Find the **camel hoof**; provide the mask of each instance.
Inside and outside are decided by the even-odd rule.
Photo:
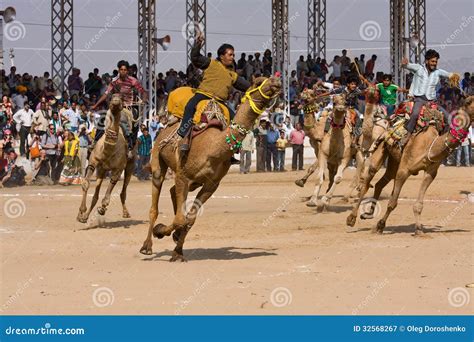
[[[183,262],[187,262],[187,261],[182,254],[179,254],[174,251],[173,250],[173,254],[169,261],[172,262],[176,262],[178,261]]]
[[[379,220],[381,221],[378,221],[377,226],[372,229],[372,233],[381,234],[382,234],[385,227],[385,222],[383,220]]]
[[[78,214],[77,218],[76,218],[78,222],[83,223],[87,223],[87,217],[83,216],[85,215],[79,214]]]
[[[326,211],[326,205],[324,204],[320,204],[318,205],[317,206],[317,211],[318,213],[322,213],[322,212]]]
[[[346,222],[347,226],[351,227],[355,227],[354,226],[356,222],[356,216],[352,214],[351,214],[347,217]]]
[[[141,249],[140,248],[140,253],[146,255],[151,255],[152,253],[152,242],[150,241],[145,240]]]
[[[131,216],[129,212],[128,211],[124,211],[123,214],[123,218],[131,218]]]
[[[161,239],[165,237],[170,235],[171,234],[167,232],[167,226],[163,224],[160,223],[153,227],[153,236],[154,236],[159,239]]]
[[[317,207],[317,205],[314,201],[310,200],[306,203],[307,208],[308,207]]]
[[[105,215],[106,211],[106,209],[102,207],[98,207],[97,210],[98,214],[102,216]]]
[[[303,179],[298,179],[300,180],[296,180],[295,183],[296,185],[300,187],[304,187],[305,183]]]

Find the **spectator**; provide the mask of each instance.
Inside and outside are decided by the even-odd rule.
[[[343,49],[345,50],[342,50],[342,55],[340,60],[341,64],[341,71],[346,77],[348,72],[349,74],[350,69],[351,60],[347,55],[347,50]]]
[[[285,131],[281,130],[283,131],[280,131],[280,136],[278,140],[277,141],[277,154],[278,152],[277,159],[277,171],[281,172],[286,171],[284,165],[285,167],[285,150],[288,143],[288,141],[286,137]]]
[[[36,161],[34,167],[34,172],[35,174],[33,182],[34,185],[53,185],[54,183],[52,179],[50,174],[51,170],[49,161],[45,150],[41,150],[40,156]]]
[[[369,61],[367,61],[365,68],[365,73],[366,75],[375,73],[374,72],[375,62],[377,58],[378,57],[374,54]]]
[[[248,56],[248,60],[243,70],[243,77],[247,79],[250,82],[252,82],[252,75],[254,74],[255,70],[253,64],[253,57],[254,56],[250,55]]]
[[[365,73],[365,54],[361,54],[359,59],[357,63],[357,65],[359,69],[359,73],[362,75],[366,74]]]
[[[340,56],[336,55],[333,60],[329,65],[330,68],[331,66],[333,70],[332,74],[332,78],[340,78],[341,76],[341,70],[342,66],[341,65],[341,61]]]
[[[470,143],[469,136],[471,136],[471,134],[467,134],[469,135],[465,137],[461,143],[461,145],[456,148],[456,166],[459,167],[461,166],[461,157],[463,151],[464,153],[464,158],[465,166],[470,167],[470,150],[469,152]],[[472,134],[472,127],[473,126],[469,127],[469,130]]]
[[[80,160],[78,156],[79,148],[79,140],[75,136],[73,132],[69,131],[65,134],[67,137],[63,144],[64,156],[64,164],[63,169],[61,173],[59,183],[63,185],[80,184],[81,182],[81,164]]]
[[[50,122],[47,132],[42,136],[41,141],[42,150],[45,151],[46,156],[49,163],[50,168],[50,172],[51,178],[54,184],[56,184],[58,180],[57,168],[58,160],[58,156],[57,152],[60,147],[61,143],[60,139],[56,133],[56,128],[54,124]],[[57,116],[57,113],[54,114]]]
[[[20,85],[16,87],[16,89],[18,93],[13,96],[12,99],[14,110],[15,112],[22,109],[28,102],[28,98],[26,94],[27,90],[26,86]]]
[[[30,107],[28,103],[24,103],[24,108],[16,112],[13,117],[14,121],[20,126],[20,156],[26,156],[27,150],[27,136],[30,131],[34,114]]]
[[[266,49],[264,53],[263,60],[262,59],[263,67],[263,75],[267,77],[271,75],[272,73],[272,57],[270,49]]]
[[[255,58],[255,59],[253,64],[255,77],[257,77],[262,76],[263,72],[263,64],[261,60],[260,59],[260,52],[259,54],[258,52],[254,54]]]
[[[48,126],[48,122],[49,116],[47,110],[47,106],[46,102],[40,102],[40,109],[36,111],[33,115],[32,126],[35,131],[38,132],[39,135],[43,135],[46,131]]]
[[[297,77],[299,81],[303,78],[305,74],[309,72],[308,66],[306,61],[304,61],[304,56],[302,55],[300,55],[299,59],[296,64],[296,67]]]
[[[88,132],[87,133],[87,128],[85,124],[81,124],[79,130],[79,154],[78,154],[80,162],[81,168],[81,173],[82,177],[85,177],[87,165],[88,165],[88,154],[89,148],[92,142]]]
[[[293,152],[292,165],[292,170],[294,171],[298,169],[300,170],[304,170],[303,166],[304,142],[305,134],[302,129],[302,125],[298,122],[295,127],[295,129],[291,132],[290,137],[290,142],[292,145]]]
[[[22,167],[16,165],[16,161],[17,157],[16,153],[12,150],[7,154],[7,165],[4,170],[0,185],[0,187],[10,187],[21,186],[25,185],[25,179],[26,173]]]
[[[142,135],[138,139],[138,163],[137,178],[140,180],[149,180],[148,171],[144,168],[150,161],[150,157],[152,145],[152,140],[148,130],[145,126],[142,130]]]
[[[66,128],[71,131],[71,132],[76,133],[80,124],[82,121],[80,114],[79,114],[76,102],[72,102],[71,104],[71,108],[67,109],[63,114],[63,121],[65,128]]]
[[[246,59],[246,54],[242,52],[241,57],[237,62],[237,70],[243,71],[247,63],[245,57]]]
[[[67,82],[68,86],[68,89],[70,96],[77,95],[78,95],[83,91],[84,85],[82,78],[80,76],[80,71],[77,67],[72,69],[72,73],[68,78]]]
[[[270,125],[269,129],[267,132],[267,144],[266,163],[267,171],[270,172],[272,171],[272,167],[271,165],[273,160],[273,171],[278,171],[277,164],[278,166],[277,158],[277,154],[276,143],[279,137],[279,133],[278,131],[274,129],[273,125]]]
[[[256,172],[265,172],[266,167],[265,166],[266,162],[267,144],[267,128],[268,118],[262,118],[258,127],[254,131],[256,139],[256,149],[257,159]]]
[[[251,156],[254,150],[255,144],[255,136],[252,134],[247,134],[243,141],[242,142],[242,147],[240,153],[240,173],[243,174],[247,174],[250,172],[251,162]]]

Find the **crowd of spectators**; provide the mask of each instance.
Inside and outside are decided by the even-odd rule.
[[[97,68],[88,73],[86,80],[82,78],[80,69],[74,68],[66,80],[66,90],[61,93],[56,89],[55,83],[47,71],[41,76],[34,76],[27,73],[19,74],[13,65],[8,73],[1,69],[0,79],[2,100],[0,110],[0,186],[25,185],[26,170],[17,163],[18,156],[26,158],[32,171],[32,182],[36,184],[78,184],[85,172],[90,146],[94,138],[97,122],[100,118],[100,112],[104,112],[106,103],[93,111],[89,110],[104,93],[113,78],[119,74],[117,70],[101,75]],[[325,59],[300,56],[296,64],[296,69],[291,71],[289,79],[289,91],[271,111],[266,113],[256,125],[253,135],[249,135],[243,142],[240,171],[244,174],[250,173],[252,152],[256,151],[256,172],[285,171],[285,150],[290,146],[293,151],[292,170],[303,170],[304,133],[302,127],[302,109],[298,104],[301,91],[312,86],[319,81],[330,82],[338,81],[343,86],[350,75],[361,74],[370,82],[381,82],[383,72],[375,73],[377,56],[373,55],[367,60],[363,54],[353,59],[347,56],[347,50],[342,50],[340,55],[336,55],[329,64]],[[196,87],[200,81],[202,72],[191,64],[185,72],[172,69],[157,75],[157,107],[154,115],[141,126],[139,137],[138,159],[135,174],[139,179],[148,179],[144,166],[148,163],[154,138],[167,122],[166,103],[168,94],[178,87],[185,85]],[[259,76],[270,76],[272,72],[272,56],[269,49],[262,54],[241,54],[235,65],[236,72],[250,81]],[[438,90],[439,103],[449,111],[456,110],[463,96],[474,94],[474,75],[465,72],[459,88],[451,88],[444,82]],[[456,160],[447,162],[460,166],[463,159],[466,166],[470,166],[471,138],[465,141],[455,152]],[[228,104],[233,110],[237,110],[243,94],[235,90],[229,97]],[[129,75],[136,77],[137,65],[131,65]],[[363,96],[358,101],[363,112]]]

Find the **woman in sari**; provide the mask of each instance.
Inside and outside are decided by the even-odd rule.
[[[76,184],[81,184],[81,165],[80,160],[78,156],[79,146],[79,141],[71,131],[67,131],[67,138],[63,144],[64,154],[64,165],[61,174],[59,183],[63,185]]]

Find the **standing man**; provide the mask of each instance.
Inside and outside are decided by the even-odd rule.
[[[430,49],[425,54],[425,65],[409,63],[407,58],[402,58],[402,67],[414,73],[413,79],[408,94],[414,98],[414,104],[410,118],[406,123],[405,126],[408,132],[407,136],[400,142],[401,146],[404,147],[410,138],[412,133],[415,128],[419,113],[423,105],[429,101],[436,101],[436,87],[440,81],[440,77],[451,78],[456,74],[453,74],[441,69],[437,69],[437,64],[440,57],[439,53],[437,51]],[[438,106],[445,116],[446,122],[449,114],[440,106]]]
[[[151,152],[152,146],[152,140],[148,130],[146,127],[143,127],[142,132],[143,133],[138,139],[138,155],[139,155],[137,171],[137,176],[139,180],[148,180],[149,178],[148,172],[143,169],[149,163],[150,159]]]
[[[13,116],[15,122],[20,125],[20,155],[25,156],[28,149],[27,137],[30,132],[34,113],[30,108],[29,104],[25,102],[24,108],[17,111]]]
[[[108,86],[105,92],[91,108],[93,111],[103,102],[104,102],[109,94],[120,94],[124,108],[122,111],[121,125],[124,135],[128,142],[128,147],[129,151],[128,155],[129,159],[133,158],[133,150],[137,140],[137,136],[139,128],[139,114],[137,106],[133,106],[134,98],[134,90],[141,94],[143,102],[147,102],[148,97],[146,92],[138,80],[128,74],[130,66],[128,62],[124,60],[118,62],[117,66],[119,70],[119,75],[112,80]],[[104,133],[103,127],[97,127],[98,130],[95,136],[95,141],[97,141]],[[133,122],[132,127],[128,127],[129,120]]]
[[[240,153],[241,157],[240,158],[240,173],[247,174],[250,172],[251,162],[251,156],[255,148],[255,138],[253,133],[248,133],[250,134],[247,134],[242,142],[242,147]]]
[[[49,123],[47,132],[42,136],[41,145],[42,149],[45,151],[47,159],[50,165],[51,179],[56,184],[59,178],[59,176],[56,171],[57,170],[58,158],[57,151],[60,146],[61,142],[59,137],[55,131],[56,129],[54,123]]]
[[[299,168],[299,170],[304,170],[303,166],[304,146],[303,147],[305,135],[301,123],[297,123],[294,130],[290,133],[290,142],[292,145],[293,150],[292,165],[292,170],[295,171]]]
[[[274,172],[278,171],[277,151],[276,144],[280,136],[279,132],[275,129],[273,125],[270,125],[270,128],[267,133],[267,146],[266,161],[267,171],[270,172],[272,171],[272,160],[273,162],[273,170]]]

